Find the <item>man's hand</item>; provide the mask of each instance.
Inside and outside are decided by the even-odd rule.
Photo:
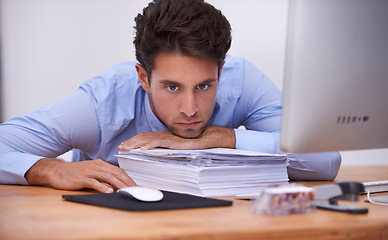
[[[64,162],[60,160],[52,158],[44,158],[35,163],[26,173],[25,177],[28,183],[32,185],[49,185],[57,189],[72,190],[76,190],[86,188],[90,188],[105,193],[110,193],[114,191],[114,188],[121,188],[136,185],[134,181],[126,174],[124,170],[100,159],[77,162]]]
[[[219,127],[215,126],[208,126],[205,130],[198,138],[189,139],[174,135],[169,131],[147,132],[141,133],[127,140],[118,146],[118,150],[123,151],[127,151],[139,148],[142,150],[146,150],[158,147],[173,149],[204,149],[220,147],[227,148],[235,148],[236,143],[235,134],[234,130],[230,128]]]

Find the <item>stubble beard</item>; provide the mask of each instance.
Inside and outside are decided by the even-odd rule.
[[[199,130],[195,129],[180,129],[173,127],[168,128],[170,129],[171,133],[177,136],[187,139],[195,139],[201,136],[205,130],[206,126],[203,126],[198,129]]]

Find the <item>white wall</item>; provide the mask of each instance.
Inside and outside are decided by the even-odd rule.
[[[1,0],[2,86],[1,96],[3,121],[12,117],[27,113],[41,106],[47,105],[56,99],[70,94],[84,81],[98,74],[113,64],[130,59],[135,59],[133,45],[133,32],[134,18],[150,0]],[[209,2],[222,11],[230,21],[233,29],[233,41],[230,54],[238,56],[245,56],[265,72],[275,83],[278,87],[282,88],[283,67],[286,25],[287,0],[209,0]],[[353,151],[343,153],[343,165],[368,164],[388,164],[388,149],[381,150]]]

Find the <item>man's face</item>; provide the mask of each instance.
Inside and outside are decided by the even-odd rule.
[[[186,138],[196,138],[202,134],[214,110],[216,96],[220,73],[216,62],[212,60],[180,55],[175,53],[162,53],[157,55],[151,75],[150,86],[145,71],[140,65],[136,66],[142,86],[149,95],[150,104],[153,112],[158,118],[162,122],[168,127],[173,134]]]

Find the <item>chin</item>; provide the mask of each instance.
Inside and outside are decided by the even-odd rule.
[[[173,134],[179,136],[183,138],[192,139],[198,138],[203,132],[203,131],[196,130],[190,129],[186,129],[184,130],[176,131],[172,131]]]

